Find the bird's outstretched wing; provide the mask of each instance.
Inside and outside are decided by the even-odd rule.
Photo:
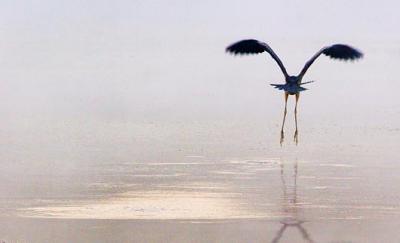
[[[288,75],[284,66],[282,62],[269,45],[260,41],[252,39],[246,39],[248,40],[243,40],[235,43],[231,45],[226,48],[226,51],[231,53],[235,55],[240,54],[258,54],[264,52],[268,52],[271,56],[278,64],[285,77],[285,79]]]
[[[328,56],[333,59],[344,60],[350,60],[352,61],[363,57],[363,53],[356,49],[347,45],[341,44],[336,44],[331,46],[325,47],[323,48],[319,51],[308,61],[306,63],[299,75],[301,81],[302,78],[305,74],[308,69],[318,57],[322,54],[324,54]]]

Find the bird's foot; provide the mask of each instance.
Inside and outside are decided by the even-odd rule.
[[[298,131],[296,130],[294,134],[294,141],[296,144],[297,146],[298,144]]]
[[[282,129],[280,139],[280,145],[281,147],[284,141],[284,132]]]

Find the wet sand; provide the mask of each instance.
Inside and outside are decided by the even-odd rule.
[[[0,243],[181,242],[237,242],[396,243],[400,242],[400,128],[399,69],[400,45],[398,1],[358,1],[336,2],[306,1],[261,1],[248,4],[235,1],[1,1],[0,16],[3,24],[0,29]],[[273,89],[270,84],[284,81],[278,66],[268,54],[234,58],[223,51],[227,45],[244,38],[254,38],[267,43],[281,59],[290,75],[299,73],[305,62],[324,46],[341,43],[359,48],[366,56],[358,62],[341,62],[321,55],[304,76],[303,82],[313,81],[301,95],[298,108],[299,146],[294,145],[294,97],[289,98],[284,145],[280,147],[279,138],[284,106],[284,94]]]
[[[285,226],[282,222],[273,220],[226,220],[222,221],[214,220],[199,221],[171,220],[101,220],[49,219],[4,219],[0,221],[2,226],[0,230],[5,242],[127,242],[330,242],[399,242],[400,238],[398,232],[399,224],[389,220],[373,220],[369,219],[359,220],[322,220],[305,222],[300,225],[291,225]]]
[[[149,159],[119,162],[109,161],[97,161],[62,170],[55,165],[48,170],[11,170],[3,164],[3,170],[9,170],[8,174],[2,177],[1,218],[0,239],[8,242],[399,242],[400,215],[399,192],[400,178],[398,174],[400,166],[397,162],[399,158],[395,151],[397,131],[390,129],[368,129],[354,130],[351,136],[366,136],[371,139],[356,142],[345,138],[341,144],[330,141],[326,144],[294,146],[290,138],[281,149],[275,140],[267,141],[263,144],[244,142],[243,150],[232,150],[231,154],[240,153],[244,156],[221,156],[226,149],[211,140],[203,145],[203,150],[195,151],[165,149],[159,160]],[[312,139],[323,141],[325,134],[311,131],[304,134],[305,140]],[[267,132],[250,134],[254,141],[259,141]],[[382,137],[387,138],[385,146],[379,146]],[[327,133],[339,133],[336,127]],[[254,129],[263,129],[261,124]]]

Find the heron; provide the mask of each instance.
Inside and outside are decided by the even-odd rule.
[[[270,46],[266,43],[253,39],[245,39],[232,44],[226,48],[226,51],[235,55],[258,54],[266,52],[275,60],[283,74],[285,79],[285,84],[271,84],[274,88],[284,91],[284,99],[285,101],[283,117],[280,135],[280,146],[284,141],[284,127],[287,111],[287,103],[289,95],[295,95],[295,107],[294,111],[295,117],[295,125],[294,142],[298,145],[297,107],[300,95],[300,92],[308,90],[302,86],[313,82],[315,81],[302,82],[304,76],[309,68],[320,55],[323,54],[333,59],[344,60],[350,60],[351,61],[359,59],[363,57],[363,53],[360,51],[346,44],[335,44],[323,47],[310,58],[305,64],[300,73],[296,76],[288,74],[285,67],[280,59]]]

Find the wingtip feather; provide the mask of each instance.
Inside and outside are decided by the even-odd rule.
[[[343,44],[336,44],[326,48],[323,52],[323,53],[333,59],[335,59],[347,61],[355,61],[355,60],[363,58],[364,54],[360,51],[357,49],[347,45]]]

